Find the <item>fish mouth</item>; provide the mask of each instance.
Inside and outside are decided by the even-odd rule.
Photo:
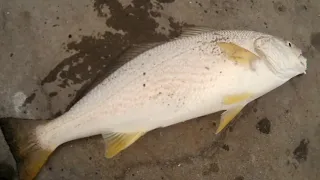
[[[303,53],[301,53],[298,57],[299,60],[301,65],[302,65],[304,69],[302,70],[304,70],[303,74],[306,74],[307,66],[307,60],[303,55]]]
[[[300,77],[306,75],[307,74],[306,70],[305,70],[301,72],[297,75],[296,76],[296,77]]]

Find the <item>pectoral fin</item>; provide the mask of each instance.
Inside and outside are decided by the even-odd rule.
[[[234,61],[240,64],[244,65],[248,65],[251,67],[253,67],[252,63],[257,59],[259,58],[259,57],[250,51],[237,45],[233,43],[222,42],[218,42],[217,44],[222,50],[222,52],[226,54],[229,59]]]
[[[121,151],[125,149],[135,142],[136,141],[142,136],[146,133],[145,132],[127,133],[128,134],[122,133],[117,133],[111,132],[102,135],[106,145],[106,150],[105,157],[107,158],[111,158],[118,154]]]
[[[226,111],[222,113],[220,123],[216,132],[216,134],[220,133],[236,116],[243,108],[245,106],[239,106],[234,108],[233,108]]]

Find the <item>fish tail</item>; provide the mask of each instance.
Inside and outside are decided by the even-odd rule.
[[[25,120],[5,119],[1,119],[0,123],[3,134],[17,163],[18,172],[20,179],[27,180],[31,180],[36,177],[47,160],[56,147],[52,148],[48,148],[47,146],[43,146],[39,140],[36,133],[41,128],[41,124],[49,122],[46,120]]]

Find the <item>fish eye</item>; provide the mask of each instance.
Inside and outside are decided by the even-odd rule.
[[[287,42],[287,44],[289,47],[293,47],[292,46],[291,42]]]

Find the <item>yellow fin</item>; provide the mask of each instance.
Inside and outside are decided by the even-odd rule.
[[[17,160],[17,169],[18,171],[16,179],[29,180],[37,179],[37,177],[42,168],[46,163],[49,158],[58,145],[47,142],[47,144],[40,143],[41,137],[36,135],[35,130],[42,130],[41,125],[45,124],[49,121],[43,120],[38,120],[31,122],[17,121],[13,121],[9,118],[7,119],[1,119],[0,123],[2,127],[2,131],[4,136],[7,141],[13,156]]]
[[[239,106],[234,108],[233,108],[226,111],[222,113],[220,123],[216,132],[216,134],[220,133],[236,116],[243,108],[245,106]]]
[[[233,43],[222,42],[218,42],[217,44],[222,50],[230,59],[235,61],[240,64],[247,65],[251,66],[253,61],[259,58],[258,56],[248,50],[241,47]]]
[[[21,175],[20,173],[21,178],[28,180],[29,179],[34,179],[40,171],[42,167],[46,162],[50,155],[51,155],[52,151],[47,150],[39,148],[40,149],[35,149],[30,152],[29,151],[26,155],[28,156],[24,159],[24,162],[22,166],[20,166],[21,170],[20,168]]]
[[[142,136],[146,133],[145,132],[127,133],[128,134],[122,133],[115,133],[111,132],[102,135],[104,139],[106,146],[106,150],[105,157],[107,158],[111,158],[118,154],[121,151],[127,148]]]
[[[243,94],[239,94],[226,96],[223,98],[223,103],[226,105],[230,105],[238,103],[243,101],[249,98],[254,94],[251,93],[241,93]]]

